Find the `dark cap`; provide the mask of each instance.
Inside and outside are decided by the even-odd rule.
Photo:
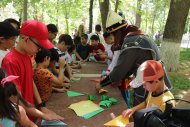
[[[9,22],[5,21],[1,22],[0,23],[0,37],[8,38],[14,36],[18,36],[19,35],[19,31],[14,28]]]

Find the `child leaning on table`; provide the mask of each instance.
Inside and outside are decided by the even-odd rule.
[[[51,52],[49,50],[45,49],[40,49],[42,50],[37,53],[35,60],[37,64],[37,68],[34,71],[34,82],[35,82],[40,95],[43,101],[43,102],[47,102],[49,97],[51,96],[52,92],[52,90],[59,92],[64,92],[67,90],[65,89],[71,86],[67,83],[64,83],[64,77],[63,70],[65,65],[65,61],[64,58],[59,57],[59,72],[58,77],[57,77],[47,69],[50,63],[51,56]]]
[[[143,102],[136,106],[130,109],[125,110],[122,112],[122,116],[124,117],[128,116],[131,117],[134,113],[134,112],[145,108],[156,107],[162,111],[162,113],[165,109],[166,104],[165,103],[166,101],[174,98],[171,92],[170,92],[165,84],[164,79],[164,72],[162,64],[160,62],[153,60],[148,60],[146,61],[140,65],[137,71],[137,75],[136,77],[130,84],[131,87],[136,88],[142,85],[149,93],[147,99]]]
[[[3,127],[14,127],[19,125],[23,126],[32,127],[36,127],[38,126],[31,121],[29,119],[27,116],[24,108],[18,104],[20,102],[18,101],[22,101],[25,105],[26,106],[30,106],[21,96],[18,92],[14,83],[12,81],[20,77],[18,76],[14,76],[12,75],[5,77],[5,74],[1,68],[0,69],[0,126]]]

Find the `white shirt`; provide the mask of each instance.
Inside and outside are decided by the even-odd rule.
[[[66,51],[64,57],[67,63],[71,64],[73,61],[73,60],[70,54]]]
[[[108,70],[110,70],[110,73],[116,65],[120,54],[121,52],[121,50],[116,50],[118,51],[114,51],[113,56],[111,63],[108,67]]]
[[[108,57],[112,59],[113,55],[113,53],[111,49],[112,44],[111,46],[111,44],[105,44],[105,50],[107,53]],[[111,64],[111,60],[109,58],[107,61],[108,66],[109,65]]]
[[[0,50],[0,66],[1,68],[2,61],[3,59],[9,51],[10,50],[2,51],[4,50]]]

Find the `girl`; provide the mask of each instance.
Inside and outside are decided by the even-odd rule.
[[[12,76],[12,75],[5,78],[5,74],[1,68],[0,69],[0,106],[0,126],[7,127],[17,127],[21,126],[28,127],[36,127],[38,126],[31,121],[30,121],[26,114],[26,113],[23,107],[19,105],[18,106],[19,101],[22,101],[24,105],[29,106],[29,105],[20,95],[17,90],[15,85],[12,81],[20,77],[16,76]]]

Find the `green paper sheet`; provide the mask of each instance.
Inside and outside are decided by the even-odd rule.
[[[100,107],[91,101],[89,100],[85,100],[87,101],[81,101],[77,103],[72,104],[68,107],[71,109],[73,109],[78,116],[82,116],[89,113],[96,111],[100,109]]]
[[[83,96],[84,94],[73,91],[71,91],[67,90],[67,93],[68,97],[74,97],[79,96]]]
[[[103,111],[104,111],[104,109],[100,107],[100,109],[90,113],[86,114],[82,116],[83,118],[88,119],[94,116]]]

